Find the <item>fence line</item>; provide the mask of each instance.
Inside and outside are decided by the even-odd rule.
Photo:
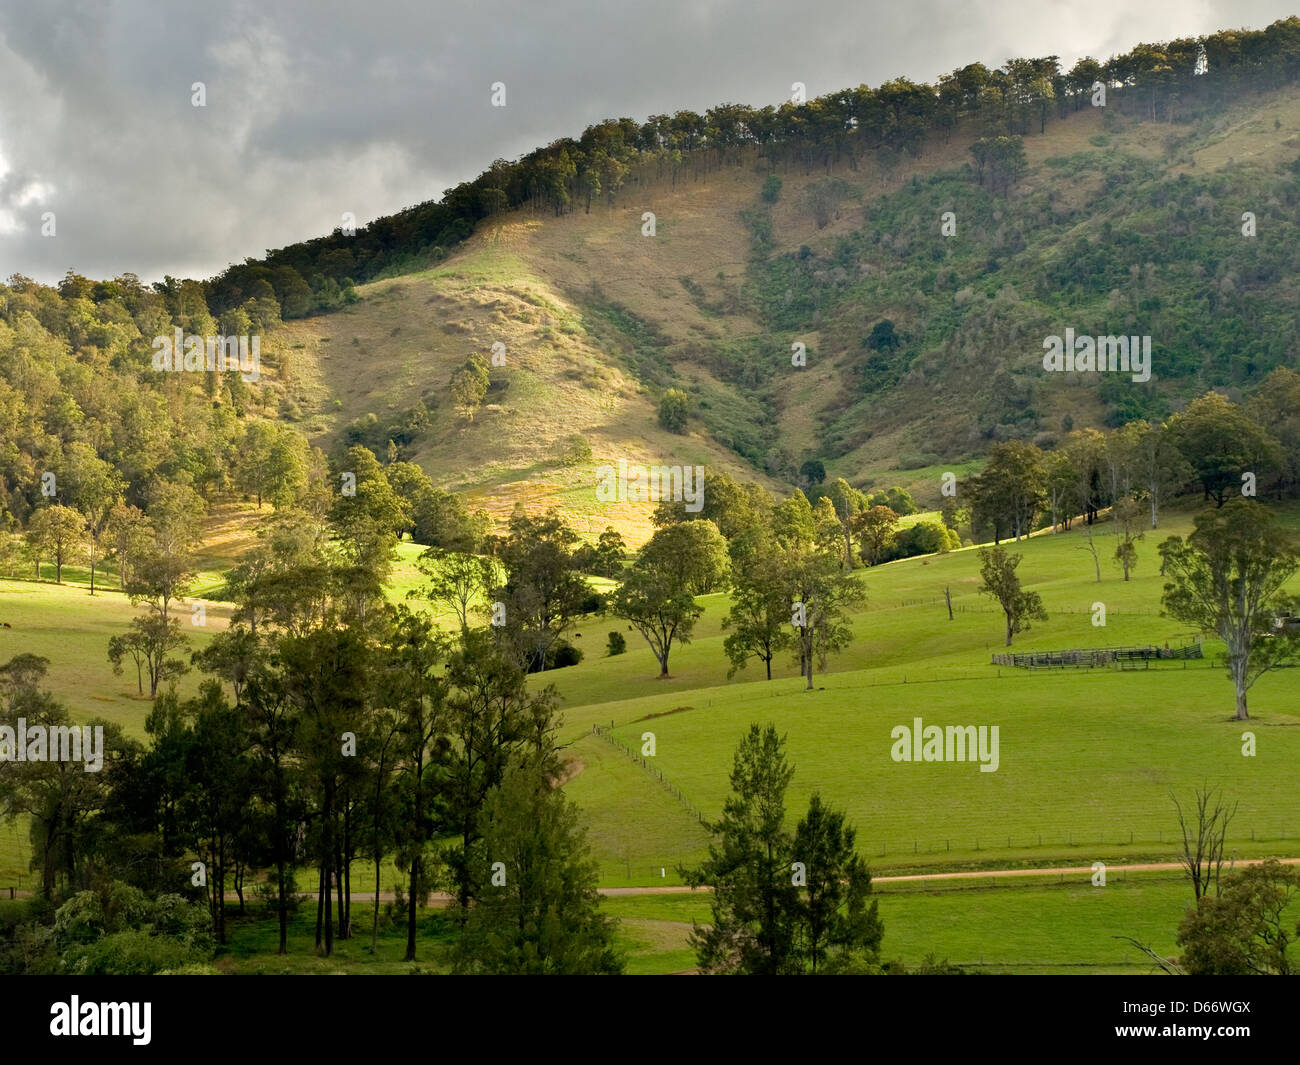
[[[954,600],[952,607],[954,613],[1002,614],[1002,609],[995,605],[978,605],[973,603],[963,604]],[[898,600],[898,608],[904,608],[918,606],[938,606],[946,613],[947,603],[943,597]],[[1162,610],[1149,608],[1109,609],[1109,617],[1126,616],[1164,616]],[[1089,615],[1094,612],[1091,607],[1056,606],[1052,608],[1052,614],[1068,614]],[[867,612],[870,612],[871,603],[867,602]],[[882,603],[880,609],[891,609]]]
[[[1169,840],[1164,840],[1165,830],[1158,830],[1156,839],[1138,838],[1135,830],[1130,828],[1125,839],[1123,833],[1097,836],[1095,845],[1091,834],[1080,834],[1076,841],[1074,832],[1068,830],[1064,840],[1039,832],[1030,837],[995,833],[964,838],[952,837],[927,840],[896,840],[859,838],[864,845],[870,844],[873,854],[879,848],[879,856],[911,854],[915,855],[970,851],[1022,850],[1055,847],[1175,846],[1181,844],[1181,837],[1171,830]],[[641,766],[703,824],[705,820],[702,811],[691,803],[680,789],[659,770],[651,767],[645,756],[640,755],[629,745],[613,734],[614,721],[608,726],[593,724],[592,731],[628,756],[634,764]],[[1250,830],[1249,842],[1275,842],[1299,838],[1284,827],[1273,831]],[[1226,842],[1238,844],[1248,842],[1245,836],[1235,836]]]
[[[613,735],[614,721],[607,727],[593,723],[593,732],[608,741],[611,745],[627,754],[634,764],[640,765],[686,808],[688,812],[695,816],[700,823],[704,823],[703,813],[686,798],[680,788],[667,779],[661,771],[650,766],[645,757],[635,752],[632,747]]]
[[[1135,830],[1129,828],[1126,839],[1123,832],[1092,834],[1067,832],[1065,839],[1037,832],[1029,837],[1014,834],[992,833],[971,837],[922,840],[884,840],[858,837],[865,850],[868,844],[876,856],[930,855],[938,853],[1025,850],[1066,846],[1074,848],[1107,847],[1181,846],[1182,840],[1176,829],[1169,831],[1170,839],[1164,840],[1165,830],[1158,830],[1156,839],[1137,837]],[[1262,831],[1251,828],[1249,837],[1235,836],[1227,840],[1227,844],[1262,843],[1299,839],[1284,826],[1276,831]]]

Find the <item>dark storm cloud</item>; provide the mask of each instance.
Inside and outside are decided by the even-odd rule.
[[[1058,54],[1066,64],[1087,53],[1103,59],[1136,43],[1247,25],[1259,28],[1290,13],[1283,2],[1146,3],[1022,0],[916,0],[903,4],[753,0],[676,0],[667,4],[514,0],[508,3],[329,2],[250,3],[234,0],[181,4],[0,0],[0,278],[16,270],[52,282],[70,267],[94,277],[131,270],[146,278],[211,275],[232,261],[331,230],[348,210],[363,224],[475,176],[497,157],[512,158],[605,117],[633,117],[729,102],[779,103],[797,80],[813,95],[902,75],[924,81],[973,60],[998,66],[1010,56]],[[489,106],[490,85],[506,83],[508,107]],[[191,84],[206,83],[207,107],[191,107]],[[57,236],[41,237],[41,214],[56,214]]]

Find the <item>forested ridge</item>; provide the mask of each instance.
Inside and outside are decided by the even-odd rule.
[[[606,120],[589,127],[577,138],[563,138],[513,161],[497,160],[476,178],[426,202],[358,228],[354,235],[333,234],[268,252],[264,258],[235,265],[205,284],[214,314],[245,302],[260,279],[271,282],[288,318],[335,306],[348,281],[360,282],[441,256],[472,233],[476,222],[497,212],[524,207],[560,214],[628,194],[641,183],[696,180],[723,166],[739,166],[756,158],[772,169],[829,167],[844,160],[854,167],[868,152],[920,153],[931,135],[948,136],[962,122],[975,122],[988,137],[1030,135],[1088,105],[1096,82],[1108,85],[1108,106],[1126,114],[1185,124],[1243,94],[1280,88],[1300,78],[1300,19],[1292,17],[1260,30],[1230,30],[1202,37],[1141,45],[1103,62],[1086,57],[1065,71],[1056,57],[1012,59],[996,70],[975,62],[938,78],[934,84],[896,78],[878,86],[844,89],[799,103],[760,107],[726,103],[704,111]]]

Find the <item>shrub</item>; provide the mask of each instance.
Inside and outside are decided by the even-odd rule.
[[[684,434],[686,430],[689,400],[686,394],[678,389],[669,388],[664,394],[660,402],[658,420],[661,427],[673,433]]]
[[[607,654],[613,656],[622,654],[626,652],[626,641],[622,633],[616,631],[612,631],[608,633]]]
[[[210,917],[205,907],[188,902],[180,895],[166,894],[151,902],[138,888],[122,882],[111,882],[103,892],[81,891],[65,902],[54,914],[49,936],[58,953],[57,971],[82,975],[123,974],[145,975],[204,963],[212,959],[213,945]],[[45,964],[35,951],[28,951],[26,971],[43,971]]]
[[[153,975],[165,969],[173,969],[207,960],[208,955],[201,955],[176,937],[152,935],[145,930],[128,930],[110,934],[79,951],[65,954],[63,959],[65,971],[82,975]]]
[[[889,557],[893,559],[905,558],[949,550],[948,530],[940,524],[932,521],[924,521],[900,530],[896,538]]]
[[[560,668],[577,665],[583,657],[583,652],[566,641],[562,640],[557,642],[550,656],[549,668]]]
[[[592,449],[583,435],[574,433],[556,443],[553,453],[554,459],[558,464],[568,467],[577,466],[592,460]]]

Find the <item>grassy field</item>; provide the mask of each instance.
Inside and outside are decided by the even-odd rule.
[[[978,590],[978,554],[970,550],[905,561],[862,572],[868,603],[853,619],[855,640],[809,693],[783,656],[769,683],[754,664],[729,680],[721,645],[727,596],[709,596],[693,642],[673,652],[666,682],[640,637],[609,616],[581,620],[572,638],[586,656],[580,665],[532,679],[555,684],[562,697],[564,753],[581,767],[565,788],[584,813],[604,887],[679,883],[678,867],[700,861],[708,841],[703,823],[722,808],[734,745],[751,722],[774,722],[785,735],[795,771],[787,811],[795,819],[814,790],[847,811],[875,873],[1173,860],[1177,827],[1169,792],[1185,797],[1203,783],[1221,787],[1239,807],[1228,836],[1234,857],[1300,854],[1295,764],[1300,763],[1300,722],[1292,670],[1269,673],[1252,689],[1250,723],[1231,720],[1232,692],[1210,640],[1203,660],[1135,670],[1020,670],[990,666],[990,654],[1002,649],[1002,616]],[[991,971],[1131,971],[1140,959],[1099,929],[1125,929],[1169,951],[1186,890],[1168,874],[1106,888],[1019,881],[881,893],[889,931],[886,954],[913,965],[928,953]],[[1109,559],[1116,541],[1104,523],[1095,535],[1103,561],[1100,584],[1082,534],[1039,535],[1020,544],[1022,580],[1042,595],[1050,618],[1016,639],[1015,650],[1189,642],[1196,637],[1159,613],[1158,540],[1190,529],[1190,511],[1166,513],[1160,530],[1141,541],[1135,578],[1126,583]],[[124,628],[134,611],[109,580],[92,600],[77,571],[65,571],[65,583],[0,580],[0,658],[31,651],[51,658],[50,686],[79,719],[104,716],[139,738],[149,705],[130,676],[114,677],[105,653],[108,637]],[[699,897],[610,898],[636,971],[677,971],[692,967],[684,936],[691,920],[707,917],[707,900]],[[999,768],[983,774],[975,763],[904,763],[891,760],[891,729],[920,717],[926,724],[999,726]],[[13,822],[0,827],[0,888],[28,875],[25,831]],[[417,546],[402,544],[389,592],[395,600],[420,587]],[[208,601],[208,625],[187,630],[196,648],[227,621],[230,605]],[[606,656],[606,635],[614,628],[628,635],[628,653]],[[230,957],[234,968],[263,966],[253,946]],[[358,891],[371,888],[373,871],[362,862],[352,870]],[[656,756],[638,756],[645,731],[656,735]],[[1242,732],[1257,736],[1257,756],[1242,756]],[[1106,607],[1105,627],[1092,624],[1098,602]],[[943,589],[951,588],[955,615],[949,621]],[[200,678],[190,673],[179,684],[191,692]],[[391,888],[395,872],[385,867],[382,887]]]
[[[1185,880],[1178,873],[1111,873],[1104,887],[1092,886],[1090,875],[1034,878],[1027,882],[994,879],[918,885],[878,885],[874,893],[885,932],[882,957],[914,970],[929,956],[974,974],[1143,974],[1155,967],[1123,937],[1138,939],[1166,957],[1176,954],[1175,930],[1192,897]],[[214,965],[222,972],[261,974],[346,972],[374,974],[447,971],[454,933],[443,911],[429,908],[420,917],[419,954],[415,963],[404,962],[405,932],[403,924],[392,922],[382,904],[375,953],[370,950],[373,907],[361,902],[353,906],[354,939],[336,943],[336,955],[327,961],[314,955],[312,907],[303,906],[290,924],[289,955],[276,957],[277,924],[253,903],[246,918],[229,917],[229,944]],[[689,941],[692,925],[710,920],[708,894],[605,897],[601,910],[618,921],[616,944],[626,957],[629,974],[689,973],[697,965]]]

